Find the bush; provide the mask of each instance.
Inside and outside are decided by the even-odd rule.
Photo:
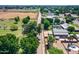
[[[22,22],[24,23],[22,24],[26,24],[30,21],[30,17],[28,16],[24,18]]]
[[[17,22],[20,21],[20,19],[18,15],[17,17],[15,17],[14,21],[15,19],[15,24],[19,23]]]
[[[21,44],[21,48],[23,49],[23,53],[28,54],[35,54],[37,50],[39,43],[36,37],[31,33],[30,32],[27,36],[27,37],[22,38],[20,42]]]
[[[18,30],[18,26],[12,25],[10,28],[11,31],[14,31]]]
[[[63,54],[63,51],[60,49],[53,47],[51,48],[48,49],[48,50],[50,54]]]

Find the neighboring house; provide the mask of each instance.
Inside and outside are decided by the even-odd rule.
[[[76,34],[76,36],[79,40],[79,34]]]
[[[58,16],[53,14],[55,13],[51,13],[50,10],[46,16],[42,16],[42,18],[49,18],[54,19],[52,18],[56,17]]]
[[[70,13],[65,13],[64,16],[70,16],[72,14]]]
[[[65,23],[60,25],[63,29],[67,29],[69,26],[69,24]]]
[[[65,28],[64,30],[60,25],[54,25],[53,28],[53,35],[57,38],[64,38],[68,37],[68,32]]]
[[[60,25],[62,28],[68,30],[66,29],[70,26],[72,26],[72,25],[65,23]],[[79,32],[79,28],[75,26],[74,25],[75,29],[75,32]]]
[[[78,41],[79,39],[79,34],[75,34],[77,35],[75,36]]]

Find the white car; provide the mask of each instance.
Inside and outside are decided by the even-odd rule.
[[[78,51],[79,49],[79,47],[73,44],[71,44],[68,48],[69,50]]]

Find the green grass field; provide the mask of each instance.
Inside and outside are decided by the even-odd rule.
[[[20,20],[17,25],[16,23],[15,25],[14,21],[4,20],[5,21],[0,21],[0,25],[6,25],[8,27],[4,30],[5,29],[0,29],[0,35],[4,35],[8,33],[14,34],[18,37],[21,37],[22,35],[22,22]],[[11,26],[14,25],[18,26],[18,30],[16,31],[12,31],[10,30],[10,26]]]

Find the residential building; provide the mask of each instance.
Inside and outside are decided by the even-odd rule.
[[[64,30],[60,25],[54,25],[53,28],[53,35],[57,38],[66,38],[68,36],[68,32],[65,28]]]

